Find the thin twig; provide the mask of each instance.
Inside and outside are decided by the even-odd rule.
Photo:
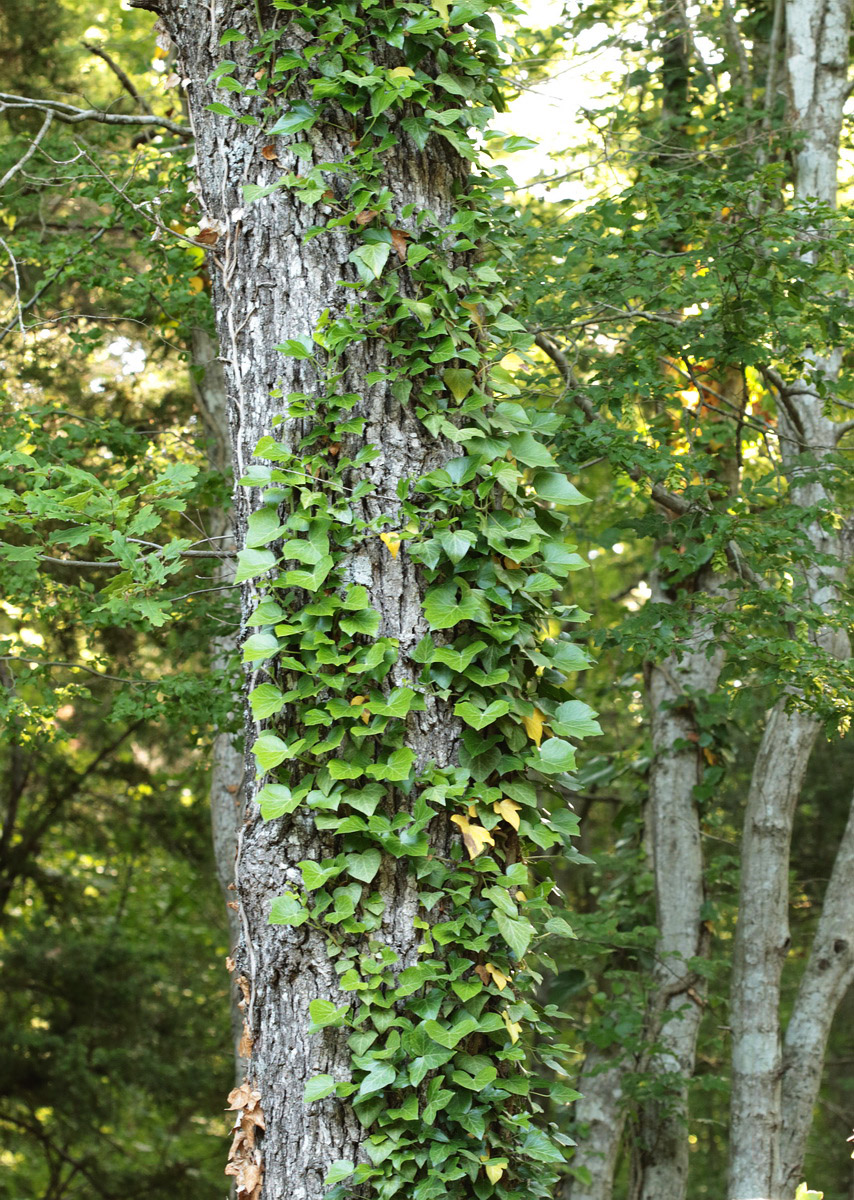
[[[130,78],[126,73],[105,50],[98,46],[84,41],[82,45],[93,54],[102,59],[113,72],[127,92],[134,100],[147,114],[152,115],[152,111],[150,107],[140,94]]]
[[[55,113],[48,111],[43,124],[37,135],[31,142],[29,147],[20,160],[15,163],[0,180],[0,189],[4,188],[14,176],[31,158],[51,126]]]

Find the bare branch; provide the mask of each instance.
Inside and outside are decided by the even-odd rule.
[[[29,147],[22,157],[9,169],[0,181],[1,190],[29,160],[33,155],[52,124],[55,113],[48,111],[41,129],[31,142]]]
[[[98,46],[84,41],[82,45],[93,54],[102,59],[116,76],[126,91],[145,112],[151,115],[151,108],[143,98],[128,75],[105,50]]]
[[[190,128],[166,118],[151,114],[128,114],[110,113],[96,109],[83,109],[57,101],[24,97],[12,94],[0,93],[0,112],[10,109],[39,110],[52,113],[56,119],[65,123],[74,124],[89,121],[114,125],[158,127],[165,129],[183,138],[192,138],[193,134]]]
[[[725,20],[727,39],[738,61],[742,87],[746,101],[750,95],[752,88],[751,74],[745,49],[737,25],[730,0],[723,0],[723,8]]]
[[[11,262],[14,279],[14,302],[17,314],[17,320],[12,322],[13,326],[17,323],[19,325],[22,338],[24,337],[23,310],[21,300],[20,278],[17,261],[14,255],[4,239],[0,238],[0,244],[6,252]]]

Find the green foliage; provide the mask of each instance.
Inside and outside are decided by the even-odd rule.
[[[590,662],[562,627],[587,616],[563,598],[569,573],[585,565],[568,538],[569,510],[585,499],[560,473],[549,447],[560,425],[556,415],[516,403],[520,388],[504,362],[511,351],[527,363],[533,340],[510,315],[497,267],[472,256],[488,247],[507,260],[514,251],[503,171],[472,172],[449,221],[399,204],[386,185],[382,154],[404,130],[420,150],[437,137],[472,164],[479,158],[472,130],[485,130],[497,98],[499,53],[486,3],[474,0],[447,10],[440,4],[303,5],[276,0],[309,39],[311,51],[279,53],[280,31],[266,32],[253,52],[261,69],[251,80],[229,59],[213,72],[220,88],[256,97],[272,88],[283,98],[264,112],[268,136],[288,136],[301,156],[302,137],[342,111],[365,116],[349,157],[244,192],[250,204],[284,185],[309,207],[334,188],[333,216],[306,236],[346,229],[356,242],[349,259],[357,274],[344,315],[325,313],[311,339],[288,340],[278,350],[311,364],[318,382],[313,394],[288,394],[288,415],[305,433],[293,452],[271,435],[261,439],[243,485],[264,489],[237,572],[263,591],[243,656],[270,674],[250,695],[254,713],[271,723],[252,746],[262,776],[261,809],[270,820],[301,810],[341,848],[332,858],[299,864],[303,883],[273,902],[271,922],[320,930],[350,1003],[312,1002],[312,1029],[350,1028],[351,1080],[317,1076],[305,1089],[308,1103],[333,1094],[350,1103],[367,1132],[366,1162],[331,1166],[332,1200],[363,1184],[377,1195],[520,1197],[552,1195],[566,1137],[533,1125],[547,1080],[526,1068],[528,1042],[550,1037],[558,1009],[537,1007],[528,996],[570,925],[554,915],[543,861],[575,831],[561,799],[575,767],[573,739],[597,731],[591,710],[567,699],[574,675]],[[366,518],[357,503],[374,490],[363,469],[378,453],[360,439],[359,396],[338,391],[346,354],[353,345],[382,338],[389,367],[365,383],[386,382],[445,453],[444,465],[400,484],[395,515]],[[406,555],[421,566],[427,634],[414,652],[419,672],[404,686],[390,684],[399,644],[383,633],[364,587],[348,581],[348,564],[364,546]],[[422,936],[417,965],[403,966],[381,939],[383,863],[403,862],[417,885]],[[463,722],[458,762],[448,767],[419,762],[408,743],[408,716],[438,699]],[[462,835],[446,854],[438,849],[451,825]]]

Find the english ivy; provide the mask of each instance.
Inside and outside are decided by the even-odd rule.
[[[533,340],[509,314],[499,266],[513,244],[502,169],[486,174],[477,166],[499,96],[499,53],[486,2],[319,4],[274,0],[301,34],[302,50],[282,49],[279,29],[263,33],[254,51],[259,68],[248,85],[236,78],[237,64],[226,60],[215,74],[225,90],[275,97],[266,114],[269,137],[288,137],[298,158],[311,151],[300,137],[343,112],[361,115],[360,133],[346,159],[244,189],[249,204],[284,186],[309,207],[326,197],[328,220],[309,229],[308,238],[345,228],[352,236],[350,302],[342,316],[325,313],[310,339],[291,339],[277,348],[285,355],[310,361],[319,384],[313,394],[288,394],[287,413],[305,434],[293,452],[272,434],[262,439],[242,485],[263,489],[263,505],[252,517],[236,578],[263,590],[244,649],[245,661],[269,676],[251,692],[253,714],[269,724],[252,747],[260,774],[271,777],[259,794],[263,816],[273,820],[300,810],[335,838],[335,855],[299,864],[301,883],[274,902],[271,922],[321,929],[349,1003],[312,1002],[312,1030],[349,1028],[352,1072],[346,1083],[317,1075],[305,1088],[307,1104],[334,1094],[350,1103],[366,1131],[365,1161],[329,1164],[330,1200],[362,1187],[380,1197],[496,1196],[506,1200],[553,1195],[567,1137],[535,1126],[539,1093],[550,1085],[527,1066],[526,1036],[549,1037],[556,1008],[539,1009],[528,994],[551,964],[547,939],[573,936],[569,924],[552,913],[553,882],[542,863],[577,828],[560,795],[575,764],[572,739],[599,732],[590,708],[568,698],[569,678],[589,661],[564,628],[588,616],[565,599],[569,574],[585,564],[569,540],[569,509],[585,499],[561,474],[548,447],[560,421],[554,413],[521,406],[507,354],[525,361]],[[361,471],[379,451],[360,442],[359,395],[339,392],[349,348],[379,338],[393,367],[381,377],[447,454],[442,466],[400,484],[394,511],[367,520],[358,504],[374,487]],[[390,686],[399,644],[379,633],[380,617],[348,569],[361,547],[377,540],[421,565],[427,632],[413,655],[419,672],[404,685]],[[383,182],[383,153],[395,143],[390,114],[420,148],[440,137],[473,166],[449,223],[396,201]],[[421,942],[417,965],[402,966],[380,936],[385,901],[374,885],[385,856],[406,862],[419,890]],[[460,720],[459,750],[453,766],[421,765],[407,742],[407,718],[433,696]],[[459,834],[441,854],[436,829]]]

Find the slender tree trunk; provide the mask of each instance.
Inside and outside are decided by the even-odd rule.
[[[687,1113],[689,1083],[694,1071],[696,1044],[703,1008],[704,987],[692,961],[708,954],[708,937],[701,912],[705,897],[700,819],[693,789],[702,782],[703,760],[695,714],[697,698],[715,691],[723,662],[723,651],[712,646],[707,632],[699,628],[683,651],[650,668],[647,686],[654,757],[647,806],[647,840],[655,882],[658,935],[650,1005],[647,1015],[648,1038],[652,1051],[643,1069],[654,1075],[665,1096],[640,1107],[632,1192],[640,1200],[659,1200],[664,1196],[677,1200],[685,1195],[688,1170]]]
[[[569,1179],[564,1195],[565,1200],[611,1200],[615,1172],[626,1116],[623,1087],[626,1063],[612,1052],[594,1047],[587,1053],[578,1085],[581,1096],[574,1106],[574,1120],[578,1128],[578,1144],[573,1161],[573,1168],[581,1168],[586,1177]]]
[[[779,976],[788,946],[788,877],[792,819],[819,723],[809,714],[786,710],[782,699],[769,718],[753,773],[745,818],[739,908],[732,981],[733,1078],[731,1116],[729,1195],[734,1200],[788,1200],[794,1194],[795,1178],[806,1136],[803,1108],[792,1095],[787,1111],[798,1127],[784,1128]],[[846,96],[851,0],[786,0],[787,58],[791,124],[802,137],[796,160],[795,200],[817,199],[835,205],[842,110]],[[793,501],[807,509],[828,499],[813,463],[821,463],[835,443],[835,423],[824,414],[825,403],[814,380],[806,379],[780,390],[780,430]],[[815,519],[807,527],[817,555],[803,570],[810,599],[820,609],[829,609],[835,601],[842,568],[821,566],[824,556],[841,563],[842,549],[839,536]],[[830,654],[847,655],[847,637],[828,626],[814,635],[817,645]],[[839,355],[814,361],[814,370],[832,384],[838,372]],[[820,1076],[824,1045],[813,1044],[820,1058],[812,1067]]]
[[[216,872],[224,900],[229,932],[229,953],[233,955],[240,937],[241,929],[235,898],[234,872],[239,830],[242,823],[242,791],[244,772],[244,754],[242,739],[226,729],[215,734],[211,755],[210,802],[211,830]],[[209,461],[212,467],[225,475],[230,474],[230,446],[227,383],[215,340],[204,330],[196,327],[192,334],[193,391],[206,429]],[[212,640],[211,655],[212,679],[227,682],[238,647],[238,625],[221,632]],[[210,509],[206,513],[212,549],[232,557],[236,548],[231,511],[227,509]],[[246,1070],[244,1023],[241,1005],[243,1000],[239,986],[232,987],[231,1017],[237,1081],[243,1080]],[[212,585],[225,587],[232,583],[235,573],[233,557],[221,560],[212,576]]]
[[[802,1163],[820,1086],[827,1042],[835,1012],[854,978],[854,801],[853,797],[847,823],[824,897],[821,915],[784,1039],[782,1086],[782,1125],[780,1163],[780,1195],[791,1196],[801,1179]]]
[[[747,804],[741,850],[741,883],[733,964],[730,1021],[733,1032],[730,1155],[730,1191],[734,1200],[775,1200],[779,1158],[781,1053],[779,1004],[781,969],[789,947],[789,857],[793,816],[819,725],[813,717],[799,712],[787,713],[781,700],[769,716],[754,766]]]
[[[232,0],[141,0],[140,5],[156,10],[176,47],[182,75],[187,79],[203,210],[220,237],[212,253],[213,301],[229,392],[233,462],[238,482],[252,462],[259,438],[280,432],[284,447],[295,451],[305,430],[288,416],[288,394],[312,391],[316,381],[309,363],[283,356],[273,348],[288,338],[309,337],[326,309],[340,315],[354,295],[339,284],[357,277],[347,258],[356,243],[344,229],[304,241],[319,212],[297,202],[285,188],[246,208],[242,186],[275,182],[284,171],[302,169],[287,145],[277,144],[277,165],[261,154],[270,137],[205,109],[225,94],[206,81],[225,55],[218,41],[227,29],[242,29],[250,40],[227,47],[243,78],[251,81],[257,63],[243,52],[255,36],[253,8]],[[308,1106],[302,1100],[305,1082],[317,1073],[348,1079],[347,1031],[329,1029],[309,1037],[309,1003],[316,999],[345,1003],[323,936],[310,928],[269,925],[271,902],[301,877],[296,863],[334,855],[333,840],[302,815],[264,822],[255,799],[264,778],[254,778],[254,762],[245,786],[245,821],[239,834],[236,885],[242,934],[238,965],[246,995],[245,1016],[254,1041],[245,1092],[233,1100],[249,1121],[238,1125],[232,1157],[239,1197],[254,1200],[313,1200],[324,1195],[323,1177],[333,1159],[357,1159],[364,1134],[350,1106],[333,1098]],[[386,382],[366,384],[369,372],[381,373],[391,363],[383,344],[377,339],[352,346],[338,388],[364,397],[357,414],[365,418],[364,440],[382,451],[365,471],[376,492],[353,507],[358,520],[396,512],[398,482],[423,475],[444,462],[452,453],[393,398]],[[378,538],[350,564],[351,579],[368,587],[371,605],[381,616],[380,635],[399,640],[399,658],[390,682],[401,686],[419,672],[409,656],[426,629],[421,609],[422,581],[405,552],[394,558]],[[446,141],[432,136],[422,152],[398,129],[397,146],[384,154],[385,181],[399,205],[450,220],[453,191],[465,181],[466,166]],[[384,925],[376,936],[395,952],[400,968],[413,964],[421,936],[414,923],[418,910],[415,884],[402,867],[386,860],[374,885],[385,902]],[[428,698],[426,712],[413,714],[408,741],[420,765],[433,760],[440,768],[454,759],[459,725],[443,702]],[[315,162],[336,162],[349,156],[351,131],[326,124],[301,137],[312,140]],[[258,488],[240,487],[236,495],[237,540],[242,546],[249,513],[261,503]],[[296,24],[284,30],[286,16],[261,7],[262,15],[280,20],[283,48],[300,48],[306,36]],[[259,114],[267,99],[226,98],[242,115]],[[252,588],[244,588],[244,618],[251,616]],[[252,735],[261,728],[248,717]],[[265,676],[249,679],[247,691]]]

